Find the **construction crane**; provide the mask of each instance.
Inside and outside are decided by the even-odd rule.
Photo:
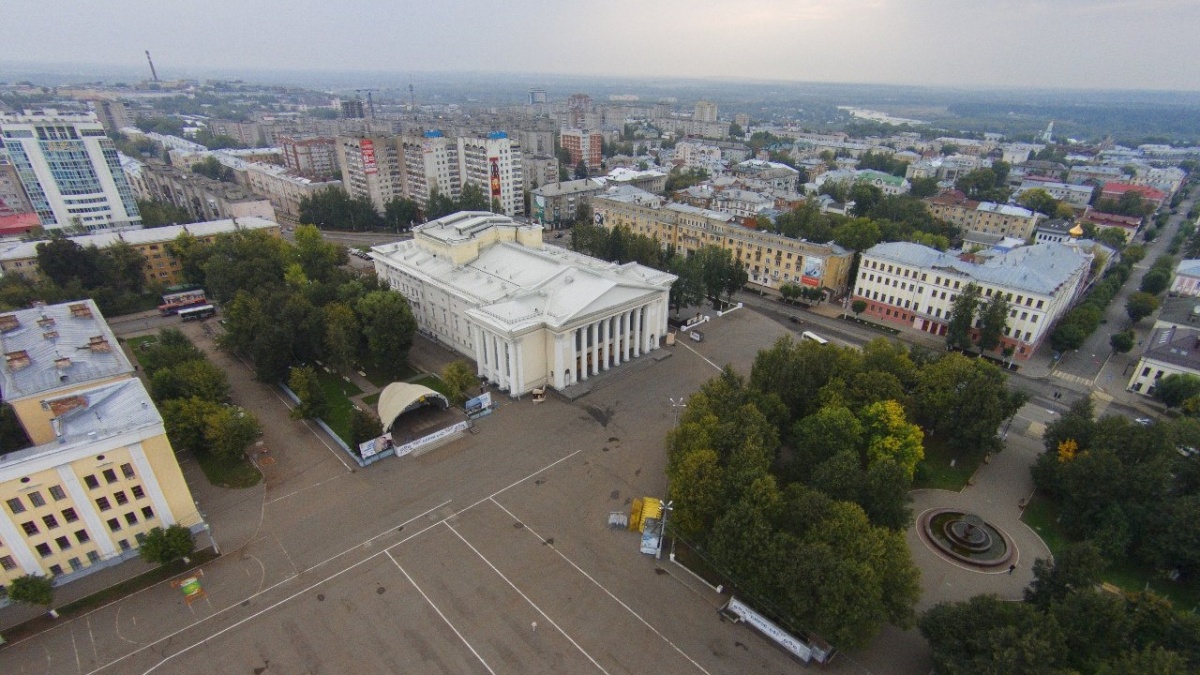
[[[415,111],[415,96],[413,84],[411,82],[408,86],[410,97],[409,111]]]
[[[360,94],[366,91],[367,99],[367,111],[368,117],[374,118],[374,113],[372,93],[379,90],[371,88],[363,88],[354,90]]]
[[[151,58],[150,52],[146,49],[145,54],[149,64],[154,82],[159,82],[159,78],[157,75],[155,67]]]

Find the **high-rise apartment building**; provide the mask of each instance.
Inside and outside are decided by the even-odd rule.
[[[381,214],[389,200],[404,195],[403,185],[404,167],[399,136],[376,136],[338,136],[336,147],[338,163],[341,171],[343,188],[353,197],[368,198]]]
[[[9,162],[6,154],[0,149],[0,217],[32,212],[32,208],[26,196],[15,168]]]
[[[529,105],[543,104],[547,103],[547,94],[545,90],[540,88],[532,88],[528,90],[528,97],[527,101]]]
[[[366,118],[364,104],[362,100],[344,100],[340,102],[342,117],[346,119],[361,119]]]
[[[446,138],[441,131],[431,130],[423,133],[404,136],[402,141],[404,170],[404,195],[424,208],[432,190],[436,189],[441,194],[456,199],[460,196],[460,166],[458,146],[454,140]]]
[[[127,227],[140,227],[141,219],[133,194],[121,166],[117,151],[95,115],[91,113],[60,113],[56,110],[47,110],[0,114],[0,136],[32,207],[44,228],[51,230],[75,227],[91,231]]]
[[[338,175],[340,171],[337,159],[337,141],[334,137],[318,136],[294,136],[287,135],[277,137],[285,165],[292,171],[307,178],[326,178]]]
[[[90,104],[107,133],[111,134],[117,132],[121,129],[132,125],[133,120],[129,115],[126,105],[120,101],[108,99],[93,99]]]
[[[716,104],[709,101],[701,100],[695,103],[693,118],[694,121],[707,122],[716,122],[718,108]]]
[[[520,146],[510,140],[505,132],[493,132],[482,138],[462,137],[458,138],[458,151],[460,163],[460,179],[463,185],[472,183],[482,188],[491,201],[498,201],[503,215],[511,216],[524,214],[524,175],[522,169]]]
[[[567,171],[573,171],[580,161],[584,162],[590,173],[601,170],[603,137],[601,132],[572,128],[562,130],[560,138],[561,146],[566,149],[570,157],[570,166]]]
[[[33,445],[0,456],[0,595],[13,580],[24,575],[51,576],[57,585],[137,556],[137,549],[151,529],[178,524],[197,532],[206,528],[180,469],[160,415],[113,334],[91,299],[0,314],[0,341],[4,354],[0,375],[3,394]]]

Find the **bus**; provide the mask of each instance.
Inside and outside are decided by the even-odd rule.
[[[810,331],[804,331],[801,335],[802,339],[815,342],[822,345],[828,344],[828,340]]]
[[[174,314],[185,308],[208,304],[203,290],[189,290],[175,293],[166,294],[162,296],[163,303],[157,306],[162,316],[169,316]]]
[[[202,305],[188,308],[178,311],[178,314],[184,322],[195,320],[202,320],[216,315],[216,308],[210,304]]]

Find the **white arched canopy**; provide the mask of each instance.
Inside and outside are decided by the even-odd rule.
[[[441,394],[425,386],[409,383],[395,382],[390,384],[382,391],[377,405],[381,420],[384,424],[385,430],[389,429],[399,415],[428,404],[438,405],[442,409],[449,408],[449,401]]]

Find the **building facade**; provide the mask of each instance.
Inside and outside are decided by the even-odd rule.
[[[132,190],[123,172],[115,145],[108,139],[100,122],[93,113],[62,113],[50,110],[0,114],[0,136],[31,206],[45,229],[78,228],[88,230],[140,227],[141,219]]]
[[[138,198],[172,204],[185,210],[197,222],[236,218],[257,217],[272,221],[276,219],[275,210],[269,199],[251,193],[240,185],[216,180],[169,165],[161,164],[144,164],[135,160],[124,162],[124,168],[129,182]]]
[[[279,136],[279,145],[283,160],[288,169],[298,175],[312,179],[327,179],[341,174],[337,159],[337,138],[320,136],[285,136]]]
[[[1146,348],[1140,358],[1126,389],[1148,396],[1152,396],[1160,380],[1171,375],[1185,375],[1200,376],[1200,330],[1172,325],[1155,328],[1146,342]]]
[[[576,166],[582,161],[586,166],[589,172],[596,172],[601,169],[602,159],[602,143],[603,137],[600,132],[576,128],[568,128],[561,131],[560,144],[568,152],[570,164],[568,171],[573,173]]]
[[[509,138],[505,132],[493,132],[484,137],[459,137],[457,141],[459,164],[459,176],[464,186],[469,183],[479,186],[491,201],[499,202],[501,212],[510,217],[524,214],[524,174],[522,168],[520,147]]]
[[[481,212],[459,212],[415,228],[413,239],[375,247],[371,251],[379,278],[408,299],[421,332],[475,360],[478,374],[514,397],[545,386],[561,389],[655,350],[666,333],[669,289],[676,276],[633,263],[622,265],[602,261],[556,247],[543,247],[540,226],[520,224],[505,216]]]
[[[1200,297],[1200,259],[1187,259],[1179,262],[1176,267],[1174,276],[1169,291],[1171,295],[1190,297]]]
[[[23,575],[51,576],[58,585],[132,557],[150,529],[178,524],[195,531],[205,528],[165,432],[161,417],[93,301],[86,301],[34,308],[0,315],[0,338],[6,358],[0,376],[5,401],[10,404],[33,445],[0,456],[0,589]]]
[[[1002,340],[1002,346],[1012,348],[1015,358],[1028,359],[1051,329],[1055,321],[1072,306],[1084,289],[1093,256],[1065,244],[1053,243],[1024,246],[989,256],[956,256],[910,242],[891,242],[877,245],[862,253],[852,298],[867,302],[866,312],[872,319],[903,325],[936,335],[946,335],[954,302],[966,286],[973,283],[980,288],[981,301],[986,303],[994,294],[1002,294],[1010,305],[1010,315]]]
[[[402,149],[404,166],[403,195],[424,208],[428,200],[431,191],[435,189],[441,194],[457,200],[461,191],[460,163],[457,143],[439,131],[431,130],[418,135],[405,135],[402,140]]]
[[[368,199],[381,214],[384,210],[385,204],[392,199],[404,196],[403,181],[404,172],[403,155],[399,136],[374,136],[352,135],[337,137],[337,156],[343,187],[351,197]]]
[[[572,181],[556,182],[542,186],[531,191],[531,219],[548,227],[554,227],[575,221],[580,207],[588,205],[592,196],[602,193],[605,189],[605,184],[590,178]]]

